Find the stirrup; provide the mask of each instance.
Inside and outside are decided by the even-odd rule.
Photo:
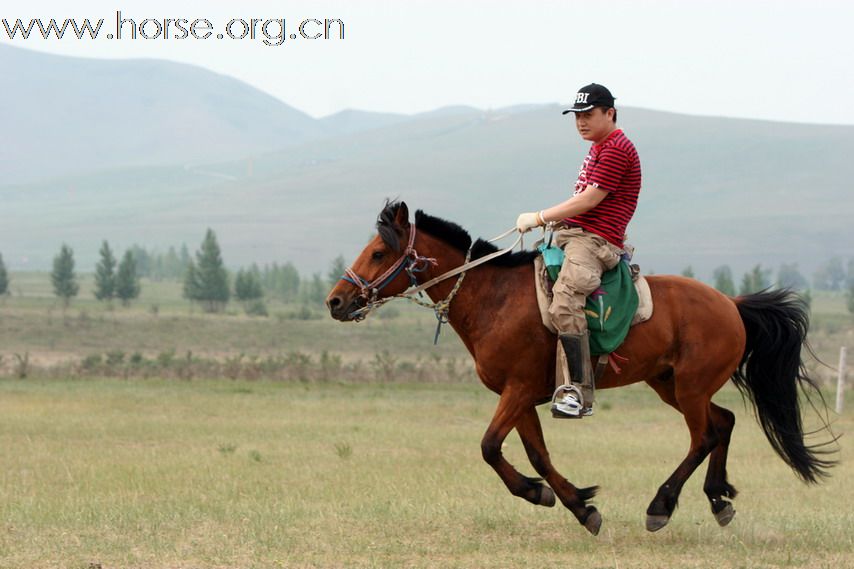
[[[587,412],[584,406],[584,398],[579,388],[573,384],[565,384],[558,387],[553,393],[551,409],[553,418],[581,418],[593,413]],[[578,402],[579,406],[578,415],[568,414],[556,410],[557,403],[564,398],[568,394],[572,394]]]

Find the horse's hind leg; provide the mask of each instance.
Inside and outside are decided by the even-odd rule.
[[[693,384],[681,390],[676,385],[677,377],[672,377],[659,384],[650,383],[656,390],[663,400],[681,411],[683,415],[690,432],[691,442],[688,454],[673,473],[659,489],[647,510],[647,519],[646,526],[649,531],[657,531],[666,525],[675,510],[682,487],[687,480],[717,444],[718,440],[717,433],[711,424],[709,418],[711,401],[709,394],[698,389]]]
[[[594,535],[598,534],[602,521],[601,515],[594,506],[586,504],[586,500],[592,499],[598,490],[596,486],[585,488],[577,488],[556,471],[552,464],[545,444],[540,421],[535,408],[531,407],[521,417],[516,427],[530,461],[538,473],[543,476],[557,494],[561,501],[576,517],[583,526]]]
[[[727,454],[731,435],[735,422],[735,415],[728,410],[711,403],[710,410],[710,421],[717,434],[718,444],[711,452],[704,487],[704,491],[709,499],[712,511],[719,525],[724,526],[730,522],[735,514],[732,504],[723,498],[735,498],[737,494],[736,489],[728,483],[726,471]]]
[[[534,402],[520,395],[510,388],[506,388],[502,394],[498,406],[491,422],[482,440],[481,446],[483,458],[496,472],[513,495],[521,497],[535,505],[554,506],[555,502],[554,492],[538,479],[523,476],[505,459],[501,450],[502,444],[511,430],[516,426],[519,419],[525,412],[534,408]]]

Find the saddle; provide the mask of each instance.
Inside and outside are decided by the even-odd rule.
[[[620,261],[616,267],[602,274],[602,286],[588,297],[585,311],[588,321],[591,355],[604,355],[613,352],[623,341],[631,326],[647,320],[652,316],[653,302],[647,279],[641,275],[638,265],[630,265],[625,261]],[[537,247],[545,254],[535,257],[535,283],[537,298],[543,325],[554,334],[558,332],[553,326],[548,312],[553,296],[552,288],[556,275],[555,266],[559,266],[558,257],[551,257],[559,252],[559,258],[562,262],[562,251],[555,247]],[[633,298],[626,298],[636,295],[637,305]]]

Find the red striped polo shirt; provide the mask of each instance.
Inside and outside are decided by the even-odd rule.
[[[586,230],[599,235],[622,249],[626,228],[635,211],[641,184],[641,167],[637,152],[633,144],[625,135],[621,129],[616,129],[601,143],[592,145],[589,152],[582,165],[575,186],[574,195],[578,195],[590,185],[608,192],[604,199],[592,209],[575,217],[565,219],[566,223],[581,227]]]

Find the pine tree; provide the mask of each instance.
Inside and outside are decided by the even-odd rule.
[[[181,271],[178,276],[185,274],[187,269],[190,265],[192,263],[192,259],[190,255],[189,250],[186,243],[182,243],[179,260]]]
[[[154,260],[149,252],[144,248],[136,244],[131,246],[131,250],[136,266],[136,273],[140,276],[151,277],[154,270]]]
[[[278,276],[277,289],[285,301],[292,301],[296,299],[300,293],[301,283],[301,278],[297,269],[291,262],[286,262],[280,269]]]
[[[689,278],[695,278],[695,274],[691,266],[690,265],[684,269],[681,273],[682,276]]]
[[[730,267],[726,265],[724,265],[715,269],[713,272],[714,287],[719,291],[729,296],[734,296],[736,293],[735,286],[732,277],[732,273]]]
[[[240,301],[244,302],[258,299],[264,297],[259,275],[255,272],[251,270],[246,271],[242,269],[238,271],[235,280],[235,297]]]
[[[223,310],[230,297],[230,292],[227,272],[222,261],[220,249],[213,231],[209,228],[200,249],[196,254],[195,275],[195,300],[200,301],[206,312],[215,312]]]
[[[783,263],[778,270],[777,286],[797,291],[800,290],[804,290],[808,288],[808,283],[806,279],[798,270],[797,263],[791,264],[787,264]]]
[[[245,271],[241,267],[238,271],[235,276],[234,285],[234,295],[238,301],[242,301],[246,300],[247,288],[247,280]]]
[[[312,303],[323,304],[329,291],[328,290],[327,284],[322,278],[320,273],[314,273],[311,280],[308,284],[306,292],[307,300]]]
[[[239,270],[235,279],[235,296],[243,305],[246,314],[256,316],[267,316],[268,312],[263,299],[264,294],[261,281],[261,277],[260,270],[254,265],[250,270]]]
[[[1,254],[0,255],[0,295],[4,295],[8,294],[9,277]]]
[[[172,278],[179,278],[182,273],[181,263],[177,253],[174,247],[170,246],[167,253],[163,259],[162,264],[163,277]]]
[[[101,259],[96,266],[95,279],[95,287],[94,296],[100,301],[105,300],[110,304],[115,294],[115,288],[116,284],[114,271],[116,266],[116,261],[110,248],[107,241],[105,239],[100,250]]]
[[[256,265],[253,265],[247,273],[250,281],[250,294],[251,298],[258,299],[263,297],[264,293],[261,281],[260,271]]]
[[[62,299],[64,310],[69,306],[71,298],[77,295],[79,288],[74,271],[74,266],[73,251],[65,244],[63,244],[59,253],[54,259],[51,277],[55,295]]]
[[[193,302],[199,299],[199,287],[195,265],[190,258],[184,275],[183,288],[183,297]]]
[[[816,289],[821,290],[838,290],[846,285],[846,271],[843,266],[841,257],[833,257],[820,266],[813,276],[813,284]]]
[[[750,272],[744,274],[739,292],[739,294],[744,295],[754,293],[765,289],[770,286],[770,269],[762,269],[761,265],[757,263]]]
[[[139,279],[136,269],[136,262],[132,252],[126,251],[118,268],[115,280],[115,296],[121,299],[123,306],[129,306],[131,300],[138,298],[141,290]]]

